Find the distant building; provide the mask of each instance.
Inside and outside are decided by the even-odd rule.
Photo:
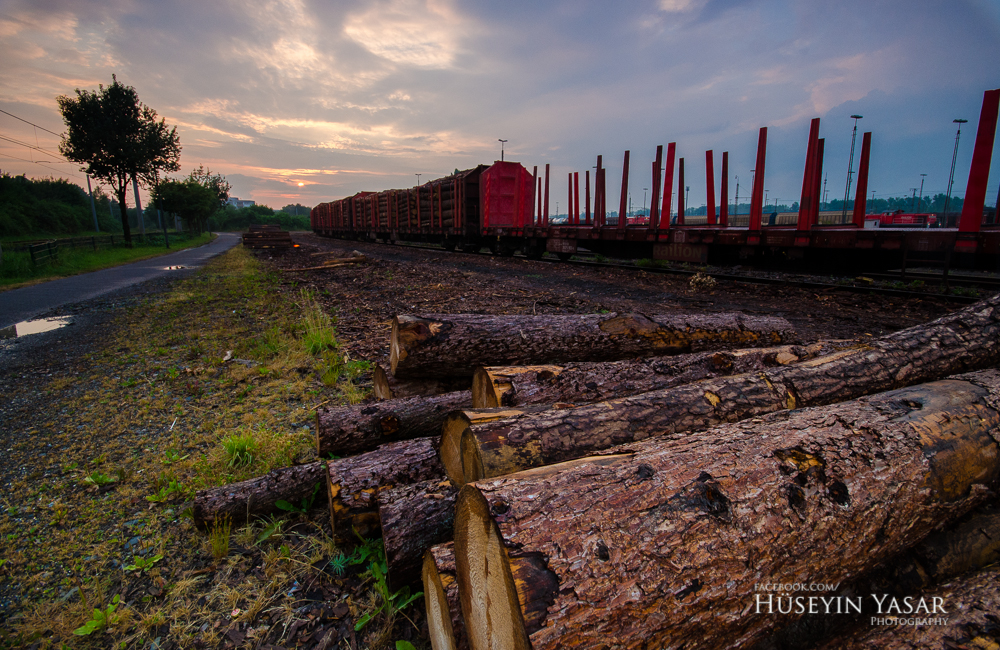
[[[235,197],[228,197],[227,203],[237,208],[237,209],[247,207],[255,206],[255,201],[251,200],[242,200]]]

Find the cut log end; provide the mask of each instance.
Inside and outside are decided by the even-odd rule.
[[[473,482],[486,478],[482,457],[477,438],[467,428],[461,437],[460,448],[460,452],[461,472],[466,483]]]
[[[457,650],[451,615],[444,587],[434,559],[433,553],[429,550],[424,556],[422,572],[422,578],[429,634],[433,650]]]
[[[462,614],[466,625],[466,630],[472,650],[486,650],[494,648],[510,648],[514,650],[528,650],[530,646],[516,587],[506,549],[500,532],[490,513],[490,505],[475,486],[467,485],[460,491],[456,508],[455,539],[455,556]]]
[[[375,395],[378,400],[388,400],[394,397],[390,384],[389,377],[385,370],[380,364],[376,364],[373,373],[373,377],[374,391]]]
[[[553,377],[559,375],[563,370],[562,366],[552,365],[538,365],[534,366],[481,366],[476,368],[473,375],[473,408],[493,408],[514,406],[517,402],[515,380],[519,375],[529,374],[537,380],[542,377]]]
[[[494,385],[494,377],[489,367],[477,367],[473,376],[473,408],[492,408],[499,407],[502,397],[503,392],[509,389],[511,385],[508,381],[501,385],[499,380]]]
[[[461,448],[462,433],[470,426],[470,420],[466,411],[457,411],[448,416],[442,428],[442,433],[439,451],[439,455],[448,477],[455,486],[463,486],[466,482],[462,467]]]

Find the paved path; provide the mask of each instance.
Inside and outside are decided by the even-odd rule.
[[[63,278],[0,293],[0,329],[32,318],[62,305],[79,302],[174,272],[165,268],[169,266],[182,266],[188,269],[202,266],[211,258],[231,248],[240,242],[240,235],[233,233],[220,233],[215,240],[199,247],[185,250],[120,266]]]

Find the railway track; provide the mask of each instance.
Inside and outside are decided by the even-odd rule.
[[[595,254],[577,253],[574,258],[590,257],[595,259],[571,259],[566,261],[545,257],[535,260],[540,262],[575,265],[585,267],[640,271],[650,273],[686,276],[693,276],[700,272],[719,280],[737,283],[754,284],[781,285],[824,291],[836,290],[871,295],[879,295],[918,299],[935,298],[959,304],[970,304],[980,300],[985,296],[954,293],[934,293],[897,287],[875,286],[874,281],[900,282],[900,273],[867,273],[833,282],[827,282],[784,274],[779,277],[726,273],[660,266],[643,266],[630,262],[606,260],[598,261]],[[982,278],[971,276],[950,274],[948,278],[949,284],[967,289],[974,289],[988,293],[1000,291],[1000,279],[990,277]],[[488,252],[449,252],[440,246],[415,243],[378,244],[384,246],[398,246],[445,253],[452,255],[493,255]],[[908,281],[936,282],[941,280],[941,274],[907,271],[906,276]],[[521,259],[528,259],[521,255],[515,255]]]

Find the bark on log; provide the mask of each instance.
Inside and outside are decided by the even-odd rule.
[[[473,408],[509,407],[560,402],[589,403],[670,388],[705,379],[748,373],[807,360],[842,349],[857,346],[852,342],[823,342],[805,346],[794,345],[764,348],[709,352],[602,363],[590,362],[569,363],[563,366],[512,366],[476,367],[472,381]]]
[[[454,507],[457,490],[448,479],[435,479],[382,491],[378,495],[378,514],[380,522],[390,581],[394,589],[417,582],[421,577],[421,567],[425,551],[432,546],[450,541],[453,534]]]
[[[738,313],[648,316],[637,314],[520,316],[516,315],[396,315],[392,324],[390,359],[392,374],[398,378],[464,376],[471,377],[477,365],[526,365],[575,361],[608,361],[630,358],[789,343],[794,339],[791,325],[782,318],[750,316]]]
[[[386,444],[373,451],[355,456],[328,461],[327,482],[332,530],[341,537],[354,539],[353,530],[366,537],[376,536],[380,528],[377,498],[379,492],[399,486],[435,479],[444,480],[444,473],[432,438],[417,439]]]
[[[746,647],[789,621],[788,617],[754,613],[756,583],[841,583],[867,571],[988,499],[1000,475],[1000,371],[989,370],[827,407],[777,413],[754,422],[724,425],[677,440],[654,439],[630,446],[632,452],[602,465],[579,463],[564,470],[558,465],[464,486],[458,496],[455,524],[455,551],[463,615],[472,649],[486,648],[488,642],[518,640],[524,633],[515,610],[507,555],[538,554],[558,579],[543,627],[529,636],[534,650],[564,647],[599,647],[613,639],[617,647],[672,647],[699,648]]]
[[[1000,609],[1000,567],[994,566],[978,572],[965,575],[935,589],[914,596],[913,601],[918,602],[922,597],[930,607],[938,597],[947,614],[918,614],[916,618],[944,618],[946,624],[916,625],[883,624],[867,625],[854,635],[833,639],[818,650],[925,650],[929,648],[942,648],[996,650],[1000,645],[997,613]],[[913,615],[890,614],[879,618],[913,618]]]
[[[469,647],[460,606],[453,541],[430,547],[424,557],[422,575],[432,647],[436,650],[447,648],[465,650]],[[529,635],[541,628],[546,616],[547,608],[553,601],[551,594],[558,586],[553,573],[546,568],[544,559],[537,556],[510,556],[510,568],[518,599],[518,603]],[[448,645],[446,639],[448,630],[452,632],[453,645]]]
[[[223,518],[228,518],[231,523],[242,524],[254,517],[261,517],[280,512],[276,502],[283,500],[300,507],[303,499],[307,500],[316,494],[315,489],[323,484],[326,472],[324,462],[314,462],[306,464],[273,470],[264,476],[220,487],[197,491],[193,507],[193,517],[197,526],[204,528]],[[321,503],[322,496],[317,501]]]
[[[319,456],[335,455],[344,456],[368,451],[388,442],[438,435],[447,415],[454,410],[465,408],[471,405],[471,391],[466,390],[425,397],[416,397],[366,404],[317,410],[316,444]]]
[[[584,456],[612,446],[655,436],[675,437],[723,422],[732,422],[780,410],[835,403],[864,395],[938,379],[949,375],[1000,364],[1000,294],[931,322],[874,339],[860,350],[845,350],[798,364],[748,374],[706,380],[692,384],[564,410],[553,410],[501,420],[469,429],[462,435],[470,438],[460,443],[469,465],[459,471],[448,467],[449,475],[474,480]]]
[[[385,371],[382,366],[377,364],[373,372],[374,394],[378,400],[386,400],[420,396],[427,396],[463,390],[468,390],[470,382],[467,378],[434,379],[405,381],[397,379]]]
[[[542,413],[552,405],[537,405],[532,407],[516,408],[472,409],[451,412],[446,418],[441,428],[441,436],[439,448],[439,455],[449,478],[456,486],[464,485],[467,481],[463,468],[461,445],[462,436],[469,429],[473,429],[494,422],[530,413]],[[559,408],[572,407],[572,405],[559,405]]]

